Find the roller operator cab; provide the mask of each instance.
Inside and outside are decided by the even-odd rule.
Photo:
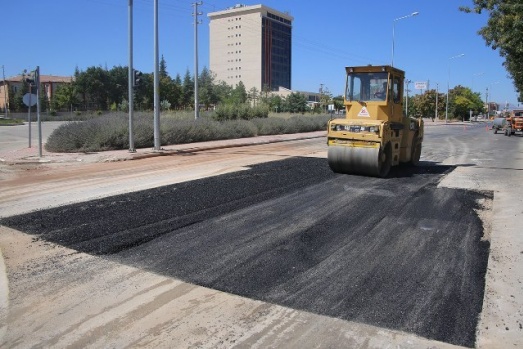
[[[405,117],[403,113],[403,99],[404,71],[388,66],[364,66],[362,67],[346,67],[346,84],[344,100],[346,111],[346,117],[342,119],[331,119],[328,124],[328,164],[333,171],[338,173],[357,174],[380,177],[387,177],[391,167],[403,163],[418,164],[420,158],[423,138],[423,121],[420,119]]]

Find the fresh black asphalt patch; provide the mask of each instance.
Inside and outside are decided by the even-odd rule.
[[[196,284],[251,298],[324,315],[417,334],[424,337],[473,348],[478,317],[481,312],[489,247],[488,241],[482,241],[483,226],[475,211],[483,209],[479,202],[492,199],[492,193],[442,188],[437,188],[437,182],[451,167],[424,164],[416,169],[398,167],[387,179],[333,174],[323,158],[292,158],[285,160],[255,165],[249,170],[203,179],[5,218],[0,223],[45,240],[84,252],[104,257]]]

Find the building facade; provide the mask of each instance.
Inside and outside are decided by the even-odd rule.
[[[7,110],[10,110],[9,106],[10,94],[16,95],[20,91],[23,89],[24,80],[22,75],[8,78],[4,80],[0,80],[0,111],[5,112],[7,104]],[[49,102],[52,100],[54,94],[60,85],[69,84],[73,81],[72,77],[48,75],[40,75],[40,79],[41,93],[47,97]]]
[[[210,27],[210,69],[216,76],[217,81],[222,81],[234,87],[241,81],[245,86],[247,91],[254,87],[259,91],[267,90],[276,91],[281,87],[291,90],[291,72],[292,24],[293,18],[289,14],[280,12],[262,5],[236,5],[223,11],[209,13]]]

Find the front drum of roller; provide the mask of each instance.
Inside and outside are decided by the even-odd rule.
[[[391,154],[389,145],[385,148],[363,147],[335,146],[328,146],[328,163],[333,172],[348,174],[356,174],[379,177],[386,177],[390,169],[391,163]]]

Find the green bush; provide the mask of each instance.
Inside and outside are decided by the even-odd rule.
[[[259,136],[264,135],[306,132],[325,130],[329,117],[322,115],[292,116],[286,119],[277,117],[262,117],[253,117],[257,114],[240,114],[248,116],[234,119],[229,119],[218,121],[217,113],[194,120],[194,115],[190,113],[180,114],[168,114],[162,117],[160,124],[160,136],[162,145],[168,145]],[[91,152],[108,150],[129,149],[128,116],[123,113],[114,113],[92,118],[82,122],[78,121],[65,123],[59,127],[50,135],[45,146],[46,150],[53,152]],[[150,114],[136,113],[133,122],[133,137],[135,148],[145,148],[154,146],[154,117]]]
[[[221,121],[228,120],[236,120],[240,119],[245,120],[250,120],[256,118],[268,118],[269,110],[268,106],[262,105],[252,107],[248,104],[223,104],[218,107],[215,112],[214,116],[215,120]]]

